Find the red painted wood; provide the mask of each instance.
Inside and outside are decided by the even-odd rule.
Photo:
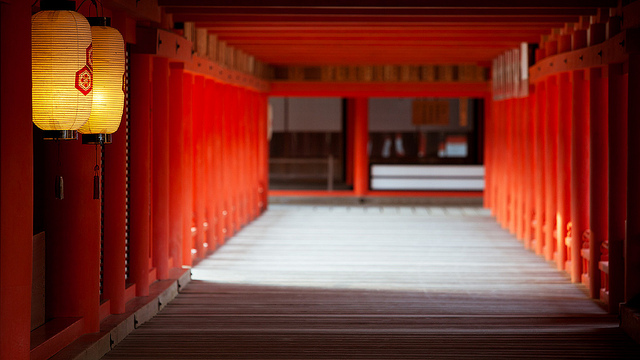
[[[80,317],[84,319],[84,333],[97,332],[99,328],[99,311],[100,297],[99,290],[100,240],[100,201],[93,199],[93,179],[96,162],[96,146],[84,145],[79,141],[68,141],[59,143],[60,166],[58,170],[58,145],[53,140],[44,145],[46,152],[45,183],[54,184],[56,174],[61,174],[64,179],[64,200],[55,199],[53,190],[45,193],[45,227],[47,247],[46,260],[47,271],[46,288],[46,311],[49,317]]]
[[[517,205],[517,193],[516,189],[517,175],[517,163],[519,154],[516,146],[517,120],[515,114],[515,105],[516,99],[513,98],[506,101],[507,106],[505,115],[507,123],[507,146],[509,150],[507,153],[508,165],[511,171],[505,172],[506,176],[506,186],[507,196],[505,200],[508,201],[506,225],[511,233],[515,235],[516,231],[515,222]]]
[[[590,153],[589,171],[590,176],[589,193],[589,222],[592,235],[589,245],[590,251],[588,274],[590,279],[589,290],[591,298],[599,298],[601,286],[599,264],[601,257],[600,245],[608,239],[608,155],[608,80],[601,68],[592,68],[589,73],[590,96]]]
[[[547,104],[546,87],[546,83],[540,82],[536,84],[535,93],[536,98],[535,119],[535,166],[534,177],[535,185],[534,189],[535,195],[535,232],[534,236],[535,242],[534,249],[537,254],[542,254],[544,249],[544,242],[545,238],[544,233],[545,209],[545,166],[544,162],[545,156],[545,146],[546,142],[544,128]]]
[[[183,218],[182,251],[182,265],[188,266],[192,266],[192,256],[191,251],[194,247],[194,241],[191,229],[193,225],[193,212],[194,206],[193,183],[194,162],[193,151],[193,103],[194,77],[191,73],[183,72],[182,111],[183,109],[182,120],[183,125],[181,134],[175,134],[183,137],[182,158],[183,165],[182,172],[183,198],[182,202],[183,206],[182,213]]]
[[[536,96],[534,95],[534,86],[530,84],[529,89],[530,94],[525,100],[525,108],[524,112],[525,122],[525,140],[525,155],[526,177],[525,184],[526,188],[524,226],[524,244],[527,249],[532,248],[532,243],[534,234],[532,224],[534,219],[535,207],[535,195],[534,191],[535,185],[535,180],[532,173],[535,168],[535,112]]]
[[[170,190],[169,175],[170,164],[169,149],[169,66],[167,58],[153,57],[153,109],[153,117],[151,129],[152,137],[151,141],[152,147],[152,237],[153,244],[152,251],[153,265],[156,269],[157,279],[166,279],[169,275],[169,234],[170,230],[169,219],[169,208],[170,204],[169,197]]]
[[[203,225],[205,220],[205,202],[203,184],[205,163],[204,165],[204,138],[203,133],[205,117],[205,96],[206,90],[204,77],[197,75],[195,78],[195,85],[193,91],[193,128],[192,126],[193,142],[193,199],[194,207],[193,211],[194,217],[193,224],[196,230],[194,248],[196,252],[195,257],[200,258],[204,256],[204,251],[205,233]]]
[[[368,98],[356,98],[351,101],[354,111],[354,127],[355,131],[354,148],[354,192],[356,196],[365,196],[369,190],[369,173],[368,142]]]
[[[625,291],[624,300],[628,301],[640,294],[640,268],[636,265],[640,263],[640,188],[631,185],[640,183],[640,165],[636,159],[640,159],[640,120],[640,105],[637,100],[640,96],[640,55],[630,53],[628,69],[628,109],[627,122],[628,126],[627,137],[628,144],[627,173],[627,235],[625,243]]]
[[[269,182],[268,175],[269,172],[268,165],[269,156],[268,127],[267,109],[268,105],[267,95],[263,94],[259,94],[259,139],[259,162],[258,160],[259,168],[259,180],[260,208],[261,211],[265,211],[268,206],[268,197],[269,191],[268,186]]]
[[[485,188],[483,200],[483,206],[493,211],[492,190],[492,186],[493,164],[492,160],[493,142],[491,135],[493,130],[493,120],[491,116],[491,109],[493,105],[493,99],[489,96],[485,96],[484,101],[484,144],[484,154],[485,176]]]
[[[581,258],[582,238],[584,231],[589,228],[589,102],[589,83],[583,71],[579,70],[572,73],[573,103],[571,154],[571,214],[572,228],[571,251],[571,267],[570,274],[572,282],[580,282],[583,270]]]
[[[525,144],[524,133],[523,109],[524,99],[520,98],[516,98],[514,106],[515,130],[516,137],[514,141],[517,151],[517,157],[515,161],[515,165],[517,172],[516,184],[514,190],[516,194],[516,208],[514,216],[516,237],[520,240],[523,240],[524,236],[524,199],[527,190],[524,185],[524,179],[526,176],[526,172],[524,154],[524,148]]]
[[[608,231],[609,249],[609,313],[618,313],[618,304],[624,301],[624,244],[626,232],[627,204],[627,154],[628,146],[627,133],[628,99],[627,95],[628,81],[628,75],[623,73],[623,64],[609,66],[608,72],[609,78],[608,96],[609,100],[609,177],[608,181],[609,189],[608,207],[609,215],[609,227]]]
[[[22,360],[29,359],[31,306],[33,211],[33,127],[31,120],[31,82],[24,79],[30,79],[31,73],[30,53],[31,3],[25,2],[13,2],[9,4],[2,3],[0,27],[0,57],[0,90],[1,94],[0,113],[0,211],[0,320],[0,353],[2,358]]]
[[[213,170],[213,180],[216,191],[215,197],[215,213],[213,214],[214,222],[212,230],[215,236],[215,240],[218,245],[222,245],[225,239],[223,231],[224,227],[222,214],[224,201],[223,193],[223,181],[224,173],[222,170],[222,137],[225,135],[222,133],[223,113],[223,108],[224,104],[221,84],[215,82],[214,89],[214,116],[212,125],[213,157],[212,162]]]
[[[567,248],[565,244],[565,239],[567,235],[567,226],[571,219],[571,171],[570,167],[571,161],[572,125],[572,87],[569,73],[563,73],[558,75],[558,146],[557,169],[557,237],[556,241],[557,245],[556,264],[558,268],[564,270],[567,257]]]
[[[136,296],[145,296],[149,295],[149,284],[148,275],[150,263],[150,239],[151,235],[150,220],[151,214],[150,210],[151,202],[151,140],[150,136],[151,128],[151,56],[142,54],[131,54],[131,78],[130,82],[131,118],[137,120],[131,121],[130,132],[130,258],[130,278],[136,285]]]
[[[102,174],[104,178],[104,250],[103,299],[110,299],[110,314],[124,314],[126,301],[125,296],[125,252],[126,218],[126,136],[124,121],[112,136],[112,144],[105,145],[104,158],[105,164]]]
[[[271,84],[270,96],[303,96],[326,97],[330,96],[349,97],[459,97],[475,97],[482,98],[491,92],[488,83],[483,82],[481,83],[369,83],[365,84],[361,83],[335,82],[280,82],[276,81]]]
[[[216,83],[211,79],[205,77],[205,103],[203,128],[203,147],[204,177],[202,180],[202,189],[199,195],[205,198],[204,210],[205,236],[204,240],[206,247],[200,256],[205,257],[207,252],[215,249],[217,241],[215,231],[215,215],[217,211],[216,197],[214,179],[214,160],[213,151],[214,145],[213,130],[215,119],[215,111]]]
[[[557,170],[558,136],[558,82],[557,77],[552,76],[546,79],[546,113],[544,126],[545,136],[544,172],[545,186],[545,198],[544,253],[546,260],[550,261],[554,259],[554,255],[556,251],[556,241],[554,237],[556,227],[557,205]]]
[[[168,241],[169,249],[169,258],[174,259],[174,267],[178,267],[182,264],[183,258],[183,242],[190,237],[185,230],[187,226],[184,222],[184,197],[185,188],[183,179],[184,173],[184,159],[183,155],[184,141],[184,136],[183,136],[186,119],[182,119],[185,114],[184,106],[187,106],[184,101],[184,94],[185,90],[184,81],[184,71],[181,63],[177,63],[180,66],[174,66],[176,63],[172,63],[169,78],[169,123],[168,127],[169,135],[168,143],[169,161],[169,237]]]

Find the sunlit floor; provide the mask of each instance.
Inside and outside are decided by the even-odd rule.
[[[133,332],[104,358],[109,359],[503,359],[563,358],[590,359],[640,358],[640,348],[617,328],[617,318],[610,316],[550,264],[527,250],[511,235],[499,227],[486,210],[476,207],[390,206],[271,205],[267,213],[241,231],[228,243],[193,269],[193,280],[172,303],[154,318]]]

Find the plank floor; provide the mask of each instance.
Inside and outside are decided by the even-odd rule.
[[[477,207],[272,205],[264,215],[245,228],[213,255],[199,263],[193,270],[193,281],[158,315],[137,329],[103,358],[106,359],[499,359],[640,359],[640,347],[618,329],[618,318],[610,316],[550,264],[529,251],[490,217],[487,211]]]

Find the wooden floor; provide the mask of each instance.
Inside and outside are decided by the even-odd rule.
[[[640,359],[640,348],[618,329],[618,318],[609,316],[578,287],[542,259],[527,251],[512,235],[500,228],[484,209],[473,207],[398,206],[334,206],[272,205],[267,213],[237,234],[230,242],[193,269],[193,281],[157,316],[133,332],[103,359],[619,359]]]

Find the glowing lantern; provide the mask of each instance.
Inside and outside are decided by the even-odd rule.
[[[125,65],[125,54],[123,38],[119,31],[110,27],[110,18],[98,17],[89,19],[93,42],[93,100],[90,118],[78,131],[83,134],[83,143],[110,143],[110,134],[117,130],[120,124],[123,112],[124,101],[123,80]]]
[[[45,134],[45,138],[67,138],[71,135],[75,138],[73,131],[79,129],[89,118],[91,112],[93,79],[92,67],[92,41],[89,23],[80,13],[68,10],[45,10],[32,15],[32,118],[35,125],[46,131],[56,131],[55,135]]]

